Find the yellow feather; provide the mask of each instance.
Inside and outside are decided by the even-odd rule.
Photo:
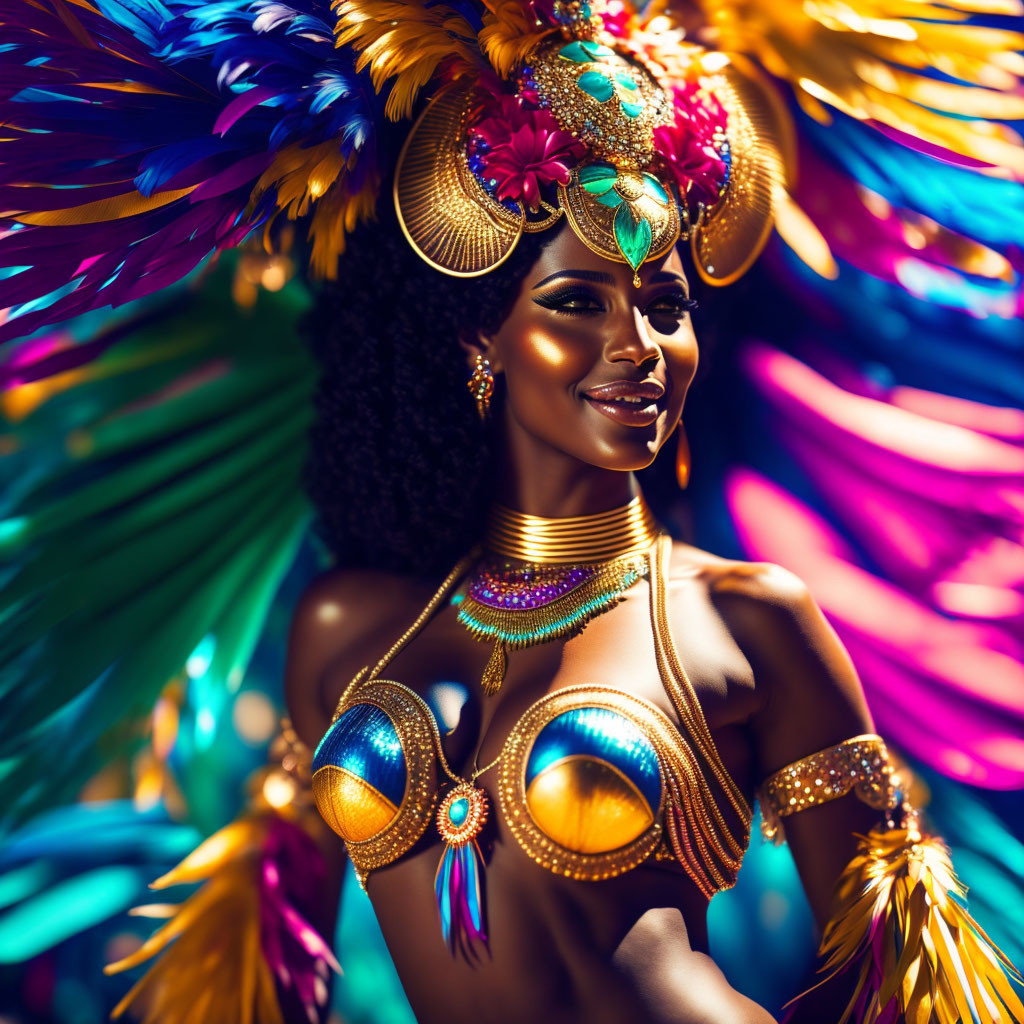
[[[837,883],[832,917],[824,931],[820,952],[827,981],[837,973],[859,963],[857,982],[843,1021],[850,1020],[859,998],[867,1008],[856,1024],[874,1024],[893,998],[898,1000],[903,1019],[912,1024],[955,1024],[962,1020],[978,1020],[985,1024],[1024,1024],[1024,1007],[1008,982],[1004,969],[1020,982],[1020,977],[1002,952],[995,947],[959,901],[966,891],[954,874],[948,851],[938,838],[924,836],[912,829],[875,830],[860,838],[858,850]],[[874,976],[872,950],[873,935],[882,934],[882,977]]]
[[[484,16],[484,26],[479,35],[479,46],[498,75],[504,79],[519,65],[523,63],[527,56],[539,42],[555,30],[539,30],[528,18],[519,0],[491,0],[487,5],[488,11]]]
[[[384,113],[391,121],[410,117],[419,92],[431,81],[442,62],[446,62],[452,78],[456,78],[483,65],[475,33],[466,19],[452,9],[442,5],[427,6],[416,0],[334,0],[333,7],[337,15],[335,33],[337,47],[349,45],[360,53],[356,66],[359,71],[368,67],[375,90],[381,92],[390,79],[394,79]]]
[[[708,21],[708,34],[718,49],[753,55],[767,71],[794,84],[799,104],[812,116],[827,124],[827,105],[861,120],[874,120],[930,143],[1019,174],[1024,174],[1024,147],[1019,136],[982,118],[1014,120],[1024,117],[1024,98],[1020,94],[1024,60],[1017,51],[1024,49],[1024,33],[964,23],[972,13],[1020,15],[1024,9],[1018,0],[951,0],[933,3],[928,0],[699,0]],[[933,68],[954,80],[941,82],[927,75]]]
[[[362,221],[373,218],[379,186],[379,178],[373,174],[359,191],[352,194],[344,184],[335,188],[318,203],[310,225],[309,236],[312,242],[310,257],[310,269],[315,276],[332,280],[336,279],[339,255],[344,252],[346,236]]]

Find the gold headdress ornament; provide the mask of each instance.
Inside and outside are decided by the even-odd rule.
[[[726,58],[679,43],[669,70],[653,56],[608,33],[593,4],[574,0],[547,11],[548,30],[541,10],[529,32],[519,4],[505,2],[489,13],[479,39],[495,67],[462,51],[448,62],[447,79],[414,126],[399,157],[394,179],[394,201],[401,226],[413,247],[433,267],[456,276],[477,276],[502,264],[525,232],[545,230],[563,217],[592,251],[633,268],[664,255],[681,239],[689,241],[698,273],[709,283],[724,285],[734,281],[758,256],[771,230],[773,199],[781,187],[783,170],[769,106]],[[378,77],[395,64],[387,37],[352,3],[341,3],[341,41],[364,49],[361,60]],[[399,74],[388,103],[392,113],[411,109],[416,82]]]

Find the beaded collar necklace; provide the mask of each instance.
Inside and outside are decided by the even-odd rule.
[[[481,681],[488,696],[498,692],[507,670],[507,651],[529,647],[579,632],[591,618],[617,603],[627,589],[647,573],[645,555],[661,532],[641,494],[624,506],[597,514],[553,519],[529,515],[498,505],[492,510],[484,543],[485,556],[473,574],[451,601],[458,607],[458,619],[478,641],[494,643],[493,649]]]

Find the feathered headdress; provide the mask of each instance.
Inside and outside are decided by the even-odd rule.
[[[1024,156],[1014,133],[983,118],[1021,118],[1021,35],[965,23],[967,12],[1004,13],[1009,0],[979,0],[963,6],[916,4],[910,16],[894,18],[873,3],[751,6],[703,0],[702,46],[688,41],[670,6],[643,14],[624,0],[495,0],[442,4],[411,0],[233,0],[205,3],[192,0],[3,0],[0,167],[0,341],[107,304],[117,306],[181,279],[212,252],[234,246],[258,231],[270,250],[292,237],[288,222],[304,224],[314,275],[333,277],[348,230],[373,215],[381,184],[395,168],[384,122],[409,118],[427,94],[434,100],[409,134],[395,174],[398,213],[415,248],[448,273],[480,274],[501,262],[523,231],[540,230],[564,215],[589,247],[635,267],[688,235],[700,274],[716,284],[734,280],[756,256],[778,211],[781,228],[807,251],[807,226],[785,194],[795,161],[785,107],[774,84],[740,54],[751,54],[775,77],[791,81],[800,105],[824,122],[830,105],[930,154],[995,173],[1022,174]]]

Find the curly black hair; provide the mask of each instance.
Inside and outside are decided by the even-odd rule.
[[[340,566],[377,568],[430,577],[448,570],[479,538],[491,490],[496,438],[480,421],[466,384],[469,369],[458,339],[497,330],[512,306],[522,280],[554,231],[525,235],[503,266],[479,278],[457,278],[442,274],[424,263],[404,238],[392,210],[352,234],[339,267],[338,283],[322,287],[303,327],[321,368],[305,485],[318,513],[320,536]],[[662,496],[676,491],[669,458],[657,460],[660,472],[644,471],[644,490],[657,512]]]

